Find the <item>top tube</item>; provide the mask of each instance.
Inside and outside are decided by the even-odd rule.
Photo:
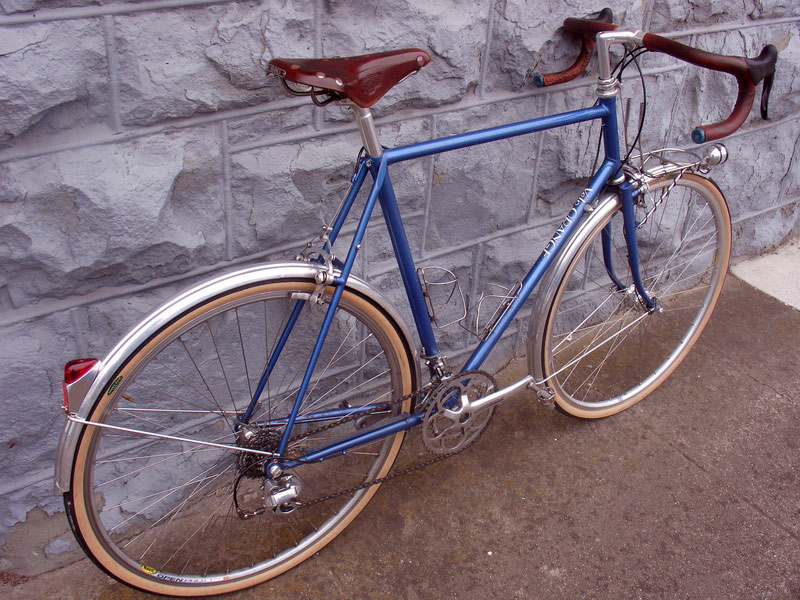
[[[608,119],[613,112],[603,101],[591,107],[495,127],[413,144],[385,150],[382,157],[388,164],[399,162],[457,149],[550,129],[595,119]],[[611,127],[606,133],[606,137],[617,137],[616,127]],[[619,154],[617,149],[617,155],[608,158],[619,160]]]

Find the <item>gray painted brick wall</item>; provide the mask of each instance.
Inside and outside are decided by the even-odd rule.
[[[457,1],[277,0],[265,1],[196,0],[132,3],[83,0],[0,0],[0,398],[0,457],[0,537],[28,519],[60,511],[60,499],[52,495],[52,467],[61,426],[61,368],[68,359],[83,355],[103,356],[126,330],[159,303],[207,275],[255,261],[289,257],[334,213],[360,142],[345,108],[316,108],[304,99],[287,98],[275,78],[266,78],[263,67],[272,56],[334,56],[405,47],[428,48],[434,60],[421,73],[393,89],[375,108],[383,144],[396,145],[584,106],[594,102],[592,77],[540,91],[530,85],[533,73],[564,68],[575,53],[575,44],[558,28],[563,19],[600,9],[596,2]],[[583,186],[591,168],[598,132],[596,126],[570,127],[408,163],[392,173],[418,263],[454,267],[472,304],[491,282],[514,285]],[[755,254],[799,232],[800,8],[794,0],[608,1],[621,25],[663,33],[710,51],[753,56],[770,41],[781,49],[769,123],[760,120],[755,109],[740,132],[726,140],[732,158],[714,176],[727,193],[734,221],[736,256]],[[695,125],[725,118],[735,96],[734,79],[654,55],[643,58],[648,96],[644,149],[667,146],[692,147],[688,134]],[[386,237],[378,223],[372,225],[357,271],[398,301],[399,281]],[[39,538],[51,557],[71,548],[63,523]],[[471,341],[471,335],[453,327],[441,333],[447,355],[458,356]],[[8,543],[0,557],[5,568],[30,572],[43,568],[18,559]],[[502,353],[506,358],[523,346],[525,322],[511,330]],[[625,87],[636,121],[642,86],[629,76]]]

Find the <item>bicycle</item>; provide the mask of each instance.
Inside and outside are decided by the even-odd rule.
[[[650,33],[618,29],[608,8],[590,18],[565,20],[564,29],[579,35],[583,46],[574,65],[563,72],[535,76],[537,86],[574,80],[585,68],[597,44],[599,66],[598,101],[591,107],[394,148],[382,148],[369,108],[387,91],[431,61],[425,50],[413,49],[337,59],[272,59],[268,68],[292,93],[307,95],[319,106],[341,101],[355,112],[363,142],[347,193],[331,224],[292,261],[246,268],[195,286],[156,310],[131,330],[102,361],[78,358],[65,366],[64,407],[68,419],[59,446],[55,488],[63,494],[69,522],[83,549],[102,570],[126,584],[150,592],[182,596],[230,592],[276,577],[321,549],[357,516],[385,480],[456,454],[474,442],[488,424],[495,406],[524,388],[534,390],[541,401],[580,418],[606,417],[628,408],[652,392],[677,367],[703,330],[720,294],[730,257],[731,225],[724,195],[706,175],[728,156],[723,145],[713,145],[705,158],[667,148],[633,157],[621,154],[616,105],[622,71],[644,51],[656,51],[736,76],[740,90],[730,118],[692,131],[695,143],[711,142],[737,130],[750,112],[756,84],[763,80],[762,114],[764,118],[778,51],[768,45],[756,59],[710,54]],[[497,308],[477,334],[481,341],[459,370],[452,370],[437,348],[430,288],[442,283],[454,297],[458,283],[432,281],[416,269],[387,170],[390,164],[595,119],[602,122],[605,157],[523,280],[501,295]],[[351,273],[372,213],[380,202],[419,339],[421,351],[395,308],[374,288]],[[528,343],[528,375],[503,389],[480,367],[535,289]],[[391,472],[406,431],[418,427],[433,458],[400,471]],[[333,251],[368,175],[374,179],[343,261]],[[610,46],[625,44],[623,59],[612,69]],[[420,361],[428,368],[424,384]]]

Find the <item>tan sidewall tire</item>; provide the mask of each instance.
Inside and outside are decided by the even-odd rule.
[[[89,449],[98,428],[87,427],[81,437],[76,451],[72,477],[73,505],[76,524],[89,551],[110,574],[134,587],[153,593],[177,596],[197,596],[199,591],[204,595],[233,592],[268,580],[295,566],[322,548],[339,534],[363,509],[377,491],[379,484],[366,488],[360,500],[335,527],[301,553],[263,572],[233,581],[197,586],[165,583],[132,570],[120,564],[107,550],[92,528],[85,499],[80,492],[83,488]],[[145,357],[174,331],[202,314],[242,297],[260,293],[287,290],[314,291],[314,284],[295,281],[282,281],[254,286],[225,295],[192,311],[168,325],[136,352],[118,374],[125,376],[134,370],[138,363],[137,357]],[[369,318],[383,331],[398,360],[402,385],[399,396],[411,393],[413,375],[408,361],[411,357],[396,326],[376,305],[350,290],[345,290],[341,304]],[[395,434],[385,462],[376,477],[383,477],[389,472],[403,441],[404,432]],[[109,396],[104,389],[100,399],[93,408],[87,420],[96,420],[115,396]],[[410,399],[402,410],[409,411]]]
[[[706,178],[691,174],[685,174],[679,180],[688,186],[715,199],[717,208],[720,212],[720,220],[723,225],[719,242],[722,271],[721,279],[710,301],[709,308],[685,346],[668,367],[652,384],[623,403],[614,405],[602,410],[584,410],[561,397],[557,392],[554,399],[560,409],[569,414],[580,418],[593,419],[607,417],[629,408],[641,400],[658,387],[677,367],[695,343],[705,327],[713,311],[723,286],[729,263],[732,233],[729,212],[725,198],[716,186]],[[562,281],[567,280],[577,262],[583,257],[585,249],[583,247],[572,261]],[[650,187],[656,190],[672,181],[672,178],[665,178],[651,183]],[[546,358],[549,354],[546,345],[542,351],[543,373],[549,374]],[[563,290],[563,283],[558,289],[551,304],[550,315]],[[588,247],[603,228],[599,225],[594,233],[587,238],[586,245]],[[550,335],[550,322],[544,331],[543,344],[549,344]]]

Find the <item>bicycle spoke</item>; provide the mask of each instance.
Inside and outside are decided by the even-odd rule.
[[[295,515],[274,514],[267,506],[271,483],[262,472],[291,411],[325,312],[305,300],[289,335],[279,344],[298,296],[286,284],[266,285],[253,297],[238,292],[206,309],[203,305],[154,336],[140,356],[134,356],[119,388],[101,395],[107,405],[93,415],[103,426],[88,428],[81,442],[88,461],[83,479],[77,486],[88,533],[97,532],[101,545],[121,564],[147,565],[144,577],[152,570],[165,572],[177,580],[208,581],[222,574],[277,570],[299,553],[321,548],[365,505],[372,492],[364,489],[312,506]],[[346,290],[323,345],[298,416],[314,418],[298,423],[286,455],[291,459],[358,433],[355,417],[326,418],[326,411],[341,411],[341,415],[368,413],[379,419],[408,410],[408,400],[379,413],[368,410],[394,395],[408,395],[414,370],[399,328],[371,301]],[[348,489],[387,473],[397,454],[401,433],[361,445],[331,460],[300,465],[286,472],[299,486],[302,501]],[[274,354],[275,362],[244,436],[239,422],[241,405],[252,400],[258,380]],[[317,285],[313,282],[297,284],[300,295],[310,293]],[[242,540],[257,539],[257,544],[242,544]],[[313,432],[324,424],[330,429]],[[203,445],[221,443],[225,448]]]
[[[693,344],[705,322],[702,317],[711,310],[721,287],[729,246],[720,247],[720,240],[729,241],[727,218],[727,211],[714,187],[691,175],[685,175],[677,181],[665,180],[652,187],[655,199],[635,208],[638,212],[650,210],[646,227],[638,215],[637,242],[640,258],[640,273],[645,291],[658,302],[655,310],[647,310],[633,290],[621,214],[613,214],[608,229],[611,233],[612,265],[626,290],[607,292],[609,284],[601,249],[601,232],[608,223],[598,223],[593,242],[584,247],[584,253],[573,258],[568,277],[562,282],[546,332],[547,338],[544,380],[555,389],[555,400],[567,411],[580,416],[604,416],[621,410],[642,398],[670,372]],[[662,189],[669,192],[658,196]]]

